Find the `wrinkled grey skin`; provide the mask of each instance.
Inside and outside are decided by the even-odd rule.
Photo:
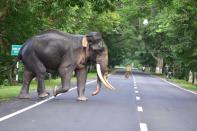
[[[48,94],[45,89],[44,77],[47,72],[58,72],[61,78],[62,87],[60,87],[55,91],[55,95],[66,92],[70,89],[70,81],[74,70],[77,78],[77,84],[78,100],[86,100],[88,99],[84,96],[86,79],[87,79],[87,67],[89,62],[91,61],[101,64],[101,71],[104,75],[107,71],[108,59],[108,55],[107,48],[104,42],[100,33],[96,32],[92,32],[87,35],[74,35],[58,31],[59,30],[49,30],[33,37],[25,42],[22,47],[19,53],[19,59],[21,59],[24,65],[23,84],[19,97],[20,98],[29,98],[29,86],[32,79],[36,77],[38,84],[37,91],[40,98],[48,96]],[[82,40],[83,36],[87,38],[88,43],[87,47],[82,47]],[[101,87],[101,83],[98,77],[97,82],[97,86]]]

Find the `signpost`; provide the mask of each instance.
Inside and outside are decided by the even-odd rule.
[[[11,56],[18,56],[20,49],[22,46],[23,45],[12,45],[11,52]],[[18,71],[19,65],[19,61],[17,61],[16,70],[16,82],[18,82]]]
[[[20,50],[20,48],[23,46],[21,45],[12,45],[11,52],[11,56],[18,56],[18,54]]]

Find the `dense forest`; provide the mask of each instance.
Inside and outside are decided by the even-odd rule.
[[[10,84],[14,81],[16,58],[10,55],[11,45],[14,44],[21,44],[34,35],[35,35],[42,31],[52,28],[75,34],[86,34],[91,31],[98,31],[102,33],[109,50],[110,67],[117,65],[125,65],[129,63],[134,63],[134,66],[144,66],[149,67],[151,71],[161,74],[161,73],[165,72],[165,67],[168,65],[173,74],[176,78],[188,80],[193,83],[197,84],[197,8],[197,4],[196,0],[0,0],[0,80],[0,84]]]

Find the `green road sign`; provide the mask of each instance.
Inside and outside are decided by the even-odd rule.
[[[12,45],[11,54],[11,56],[18,56],[19,51],[22,46],[23,45]]]

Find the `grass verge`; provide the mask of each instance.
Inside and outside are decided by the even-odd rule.
[[[192,91],[197,92],[197,85],[195,85],[186,81],[187,80],[180,79],[172,78],[167,80],[169,81],[180,86],[181,87]],[[157,76],[165,79],[166,78],[165,75],[161,74],[157,75],[159,74],[152,74]]]
[[[17,97],[18,96],[21,89],[22,85],[20,82],[18,85],[12,86],[6,86],[0,85],[0,102],[3,101],[7,101]],[[53,79],[49,81],[50,80],[45,80],[45,85],[47,89],[51,89],[55,87],[57,85],[61,84],[61,79],[59,78],[57,79]],[[31,83],[30,88],[30,92],[35,91],[37,88],[37,81],[33,80]],[[96,77],[96,73],[88,73],[88,79],[95,79]],[[71,81],[73,82],[77,80],[76,79],[74,76]]]
[[[188,83],[187,81],[179,79],[172,78],[171,80],[170,78],[170,82],[174,83],[186,89],[197,92],[197,85],[191,84],[193,83]]]

